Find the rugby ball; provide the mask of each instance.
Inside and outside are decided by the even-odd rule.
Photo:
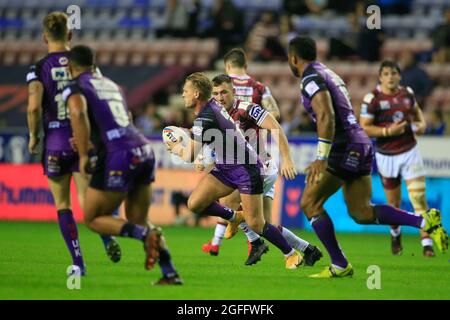
[[[162,134],[163,141],[166,145],[169,141],[174,143],[181,140],[184,146],[187,142],[190,136],[188,130],[174,126],[168,126],[163,129]]]

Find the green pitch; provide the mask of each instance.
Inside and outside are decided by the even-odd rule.
[[[82,248],[89,276],[81,278],[81,290],[69,290],[66,285],[67,279],[65,273],[70,262],[70,258],[56,224],[50,223],[0,222],[0,299],[292,299],[298,300],[309,299],[450,299],[450,254],[439,254],[434,258],[423,258],[418,236],[404,236],[404,255],[396,258],[390,254],[389,236],[377,234],[339,234],[338,238],[355,270],[354,278],[336,279],[308,279],[307,275],[318,272],[330,262],[327,256],[313,267],[302,267],[297,270],[285,270],[283,256],[273,245],[259,264],[249,267],[243,265],[248,251],[243,234],[239,234],[231,240],[226,239],[218,257],[212,257],[201,252],[201,245],[212,236],[212,229],[173,227],[164,229],[176,266],[185,282],[183,287],[152,287],[150,282],[160,277],[159,267],[147,272],[143,267],[144,256],[142,246],[139,242],[129,239],[119,239],[123,250],[122,260],[117,264],[110,262],[104,252],[100,238],[83,226],[79,227]],[[367,268],[371,265],[379,266],[381,273],[381,289],[369,290],[367,286]],[[319,242],[314,234],[301,232],[301,236],[315,244]]]

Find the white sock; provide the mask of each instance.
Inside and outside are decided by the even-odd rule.
[[[226,225],[225,225],[218,223],[217,222],[216,226],[213,239],[212,241],[212,245],[221,245],[222,240],[224,236],[226,229]]]
[[[421,241],[421,243],[423,247],[428,246],[432,246],[433,244],[433,240],[430,238],[423,238]]]
[[[227,221],[234,222],[236,219],[236,214],[237,216],[236,211],[233,211],[233,216]]]
[[[401,233],[401,226],[398,226],[398,227],[394,229],[394,228],[391,227],[390,231],[392,236],[394,237],[398,237]]]
[[[292,232],[284,227],[280,226],[282,234],[286,239],[290,246],[302,252],[306,249],[309,244],[310,243],[302,239],[297,236]]]
[[[345,269],[345,267],[337,266],[339,265],[332,264],[332,266],[336,269],[341,271]]]
[[[284,255],[286,258],[294,254],[295,252],[294,248],[293,250],[292,248],[291,250],[288,254],[284,254]]]
[[[426,224],[425,218],[424,220],[423,218],[420,226],[421,229],[424,229]]]
[[[242,222],[239,226],[240,229],[244,232],[247,237],[250,243],[251,242],[258,240],[260,237],[258,234],[251,229],[249,227],[246,222]]]

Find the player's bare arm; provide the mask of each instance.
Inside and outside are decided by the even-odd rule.
[[[367,134],[371,137],[387,137],[400,135],[404,133],[405,129],[408,124],[406,121],[396,122],[391,125],[392,126],[386,127],[374,125],[374,119],[366,117],[360,117],[360,123],[363,128]]]
[[[31,154],[38,154],[37,147],[39,141],[39,127],[41,122],[42,108],[42,102],[44,91],[43,84],[39,81],[32,81],[28,86],[28,97],[27,118],[30,138],[28,147]]]
[[[416,103],[414,108],[413,111],[413,119],[412,128],[415,134],[419,135],[423,135],[425,133],[426,127],[426,122],[422,111],[417,103]]]
[[[312,107],[316,115],[317,132],[319,140],[318,145],[318,158],[310,164],[305,170],[307,174],[306,182],[310,184],[319,182],[328,165],[328,155],[330,151],[335,131],[335,116],[330,95],[328,91],[326,90],[318,93],[314,96],[311,102],[312,103]]]
[[[74,94],[69,97],[68,102],[67,101],[70,114],[70,118],[72,129],[80,159],[80,173],[84,176],[86,176],[86,167],[88,163],[88,156],[90,132],[90,128],[88,116],[87,105],[86,100],[84,96],[80,94]]]
[[[286,178],[290,180],[294,179],[297,173],[294,162],[291,156],[290,152],[287,138],[282,129],[280,125],[272,114],[269,113],[261,124],[260,128],[270,130],[272,137],[280,148],[282,162],[280,170],[280,174]]]
[[[280,113],[276,100],[272,97],[274,96],[265,96],[261,101],[261,106],[267,111],[278,121],[280,118]]]
[[[174,154],[180,157],[183,161],[191,163],[195,160],[201,149],[202,145],[201,143],[189,138],[189,141],[188,141],[186,146],[183,146],[182,141],[182,137],[179,141],[175,142],[167,142],[167,150],[173,154]]]

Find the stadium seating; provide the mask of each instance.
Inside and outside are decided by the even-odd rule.
[[[166,0],[83,0],[75,2],[82,8],[81,30],[74,30],[74,43],[84,43],[93,47],[97,52],[97,57],[99,65],[157,65],[191,67],[199,69],[207,68],[218,53],[218,40],[193,38],[177,39],[164,38],[155,40],[155,32],[162,24],[161,17],[166,4]],[[68,0],[0,0],[0,64],[9,65],[29,65],[45,54],[45,47],[41,40],[41,26],[43,17],[49,12],[55,10],[64,10],[74,1]],[[442,11],[450,6],[449,0],[414,0],[412,7],[412,14],[403,16],[392,15],[382,16],[382,27],[389,37],[384,42],[380,51],[381,57],[397,60],[404,51],[417,53],[430,54],[433,46],[429,36],[434,28],[442,22]],[[345,37],[351,30],[348,19],[326,10],[322,15],[305,15],[294,19],[294,30],[317,37],[318,56],[319,60],[326,60],[329,48],[329,37],[336,36]],[[297,105],[299,101],[297,80],[293,77],[286,63],[275,63],[257,64],[251,63],[249,73],[270,86],[275,97],[285,105]],[[365,93],[369,92],[376,85],[378,64],[372,64],[364,62],[333,62],[329,64],[347,83],[355,106],[359,106]],[[450,65],[442,65],[425,64],[425,68],[437,85],[427,103],[427,107],[450,109],[450,93],[445,89],[450,83]],[[256,13],[266,10],[281,11],[283,0],[232,0],[248,17],[254,17]],[[202,0],[201,20],[207,17],[215,0]]]

